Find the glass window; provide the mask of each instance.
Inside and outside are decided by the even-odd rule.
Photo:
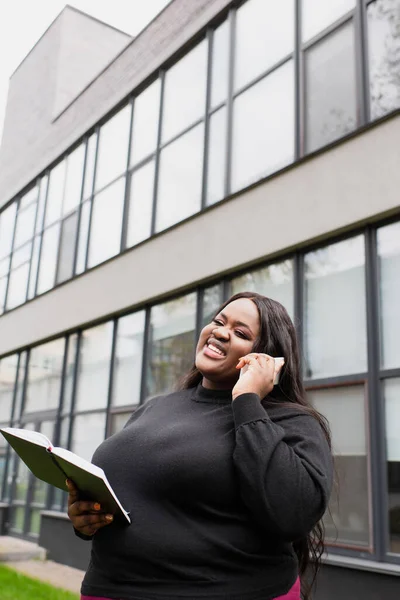
[[[76,274],[82,273],[86,267],[86,263],[87,249],[89,229],[90,223],[91,201],[89,200],[82,205],[79,231],[78,248],[77,263],[76,270]]]
[[[399,64],[400,44],[400,0],[378,0],[369,4],[367,9],[368,27],[369,72],[370,88],[371,118],[376,119],[400,107],[400,68]]]
[[[203,123],[190,131],[162,150],[160,157],[160,167],[156,219],[156,231],[160,231],[186,218],[200,210],[201,206],[201,197],[203,165],[204,130]]]
[[[232,187],[233,192],[281,168],[294,160],[294,77],[293,60],[289,62],[236,98],[234,102]]]
[[[43,230],[43,220],[45,208],[47,191],[48,185],[48,176],[46,175],[40,180],[40,188],[38,202],[37,216],[36,220],[35,229],[35,235]]]
[[[124,203],[125,183],[125,177],[123,177],[100,193],[94,198],[93,203],[90,236],[89,249],[88,266],[92,267],[103,262],[119,253],[121,248],[121,232]]]
[[[6,276],[1,278],[0,281],[0,313],[3,313],[5,309],[5,299],[7,284],[8,279],[8,275]]]
[[[332,24],[354,8],[356,4],[356,0],[329,0],[329,2],[322,2],[319,0],[302,0],[302,26],[303,32],[302,37],[303,41],[307,41]]]
[[[34,231],[35,222],[37,206],[36,202],[31,203],[25,208],[23,201],[25,197],[20,199],[20,204],[17,216],[17,222],[14,243],[14,248],[17,248],[32,238]],[[35,192],[35,196],[37,196],[37,187],[33,191]]]
[[[155,171],[155,162],[152,160],[138,170],[131,175],[130,185],[129,216],[128,223],[127,244],[128,248],[148,238],[151,234],[151,229],[153,206]]]
[[[8,292],[7,295],[7,309],[10,310],[22,304],[26,301],[29,272],[29,263],[27,262],[14,269],[10,272]]]
[[[317,378],[365,372],[367,368],[366,304],[365,293],[365,266],[364,236],[359,236],[323,248],[305,255],[305,340],[307,368],[306,377]]]
[[[17,203],[15,202],[11,205],[0,214],[0,259],[1,259],[7,256],[11,253],[14,230],[16,215]]]
[[[108,322],[99,326],[84,331],[81,338],[79,358],[79,365],[75,411],[89,410],[97,408],[105,408],[107,404],[109,380],[113,329],[113,322]]]
[[[202,327],[210,323],[216,312],[222,303],[223,297],[223,291],[222,284],[216,284],[205,289],[203,294],[202,309]]]
[[[80,202],[83,182],[83,170],[85,154],[85,146],[82,144],[67,157],[67,168],[64,199],[62,214],[64,216],[76,208]]]
[[[96,155],[97,141],[97,134],[94,134],[88,139],[86,153],[85,171],[84,184],[83,199],[86,199],[92,195]]]
[[[18,370],[17,381],[16,399],[15,404],[13,420],[17,427],[20,420],[23,395],[24,388],[24,384],[26,372],[27,360],[27,351],[21,353],[20,358]]]
[[[227,146],[227,121],[226,108],[224,107],[214,113],[210,118],[210,124],[208,158],[207,192],[206,201],[208,206],[224,198],[225,178]]]
[[[4,358],[0,362],[0,421],[7,423],[11,423],[13,398],[16,380],[18,361],[18,357],[15,353],[14,355]],[[1,484],[1,477],[0,482]]]
[[[354,37],[353,23],[349,23],[310,48],[306,54],[306,131],[307,151],[312,151],[333,141],[352,131],[356,126],[356,83]]]
[[[273,0],[252,0],[247,2],[237,11],[236,28],[235,89],[239,89],[262,73],[266,71],[294,50],[294,0],[281,0],[277,3]]]
[[[24,413],[27,413],[45,410],[57,409],[59,404],[65,343],[65,339],[59,339],[52,342],[41,345],[32,349],[30,355],[27,378],[27,387]]]
[[[212,109],[222,102],[226,102],[228,91],[229,61],[230,40],[229,25],[228,21],[226,21],[215,30],[213,35],[211,77],[211,91],[210,104]]]
[[[134,111],[133,118],[131,159],[130,162],[133,166],[148,156],[155,151],[157,145],[160,103],[160,91],[161,89],[160,80],[157,80],[138,96],[134,101]]]
[[[331,429],[333,450],[338,484],[334,487],[329,506],[329,511],[325,514],[324,521],[326,529],[326,540],[339,544],[354,546],[368,546],[370,542],[369,483],[364,390],[363,386],[348,386],[308,392],[309,397],[316,409],[327,418]]]
[[[29,276],[28,299],[34,298],[35,292],[36,284],[38,269],[39,260],[40,244],[41,239],[40,236],[34,237],[32,255],[31,268]]]
[[[207,48],[206,40],[204,40],[170,69],[166,72],[163,111],[163,141],[170,139],[200,118],[204,117],[206,94]]]
[[[78,334],[74,334],[69,337],[65,376],[64,381],[63,399],[62,412],[63,415],[68,415],[70,412],[72,401],[73,387],[74,383],[75,367],[77,354]]]
[[[73,276],[73,272],[75,252],[77,229],[78,217],[78,213],[74,212],[63,221],[61,228],[61,235],[59,255],[58,265],[57,282],[59,283],[68,280]]]
[[[5,476],[7,457],[8,445],[3,435],[0,435],[0,494],[0,503],[6,497],[8,490],[6,490],[7,485],[3,487],[3,481]],[[8,423],[5,424],[1,423],[0,427],[8,426]]]
[[[400,379],[391,379],[384,381],[386,423],[386,444],[388,481],[389,509],[389,551],[400,555],[400,430],[399,426],[400,420]]]
[[[196,294],[192,293],[163,304],[152,307],[149,343],[149,357],[146,372],[146,386],[147,396],[171,391],[178,380],[188,372],[193,364],[194,360],[196,315]]]
[[[381,350],[382,354],[381,359],[381,364],[383,368],[395,368],[400,366],[400,349],[398,341],[400,338],[400,321],[398,317],[399,313],[400,299],[400,223],[398,222],[379,229],[377,234],[379,262],[380,286],[380,299],[381,321],[382,343]]]
[[[57,255],[59,239],[60,224],[58,223],[48,229],[43,233],[39,272],[38,286],[37,293],[40,294],[54,287],[57,262]]]
[[[117,413],[110,415],[110,430],[109,435],[112,435],[122,430],[132,414],[132,411],[128,411],[130,412]]]
[[[293,321],[294,313],[294,293],[293,270],[293,264],[291,260],[286,261],[268,266],[264,268],[248,272],[235,278],[231,282],[231,292],[234,294],[245,291],[256,292],[271,298],[281,303],[286,309]]]
[[[119,112],[101,127],[99,137],[99,144],[97,160],[95,190],[100,189],[123,173],[127,167],[127,158],[130,124],[131,106],[127,105]]]
[[[47,201],[46,205],[45,226],[49,225],[54,222],[60,219],[64,193],[66,168],[66,161],[64,160],[51,170],[49,179]]]
[[[145,319],[145,311],[141,311],[119,319],[117,329],[117,336],[115,354],[112,405],[119,406],[134,404],[138,404],[140,400],[142,365],[144,333]]]
[[[105,413],[93,413],[91,414],[75,416],[74,420],[72,433],[71,450],[83,458],[90,461],[96,448],[105,440],[105,431],[106,417]]]

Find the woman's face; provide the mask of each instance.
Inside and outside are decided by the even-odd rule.
[[[197,368],[203,376],[203,386],[210,389],[229,389],[234,387],[240,373],[236,368],[239,358],[251,352],[259,333],[260,327],[258,310],[253,301],[247,298],[240,298],[227,305],[215,318],[211,323],[205,326],[201,332],[197,346],[195,363]]]

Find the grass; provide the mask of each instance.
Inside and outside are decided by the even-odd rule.
[[[74,593],[55,588],[48,584],[26,576],[14,570],[3,565],[0,565],[0,600],[79,600],[79,596]]]

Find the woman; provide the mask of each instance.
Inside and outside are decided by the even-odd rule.
[[[294,327],[286,311],[279,303],[258,294],[245,292],[231,297],[202,331],[196,349],[195,364],[177,392],[151,399],[135,411],[122,431],[107,439],[95,452],[93,462],[103,467],[123,506],[131,512],[132,524],[128,526],[103,513],[98,503],[79,501],[78,492],[70,481],[69,515],[77,534],[85,539],[93,539],[91,561],[82,586],[82,599],[161,600],[189,599],[194,600],[300,600],[300,574],[303,597],[309,599],[310,577],[305,578],[305,570],[313,553],[317,567],[322,547],[321,526],[317,525],[327,507],[332,481],[332,461],[328,428],[324,420],[306,401],[301,380],[299,355]],[[279,384],[274,387],[276,369],[273,357],[285,357]]]

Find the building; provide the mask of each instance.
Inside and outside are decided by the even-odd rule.
[[[329,548],[317,593],[317,599],[393,599],[400,596],[400,176],[400,0],[296,0],[234,2],[227,0],[173,0],[134,40],[70,8],[65,9],[12,76],[0,160],[0,386],[0,424],[38,429],[60,444],[88,458],[102,440],[122,426],[135,405],[168,388],[192,361],[196,333],[223,297],[238,290],[253,289],[282,301],[295,321],[303,347],[305,383],[316,406],[330,421],[337,458],[339,501],[335,492],[326,524]],[[62,515],[66,498],[29,477],[0,440],[3,526],[13,535],[41,539],[59,560],[83,562],[85,549],[59,555],[51,545],[56,530],[69,548],[78,542],[70,536]]]

